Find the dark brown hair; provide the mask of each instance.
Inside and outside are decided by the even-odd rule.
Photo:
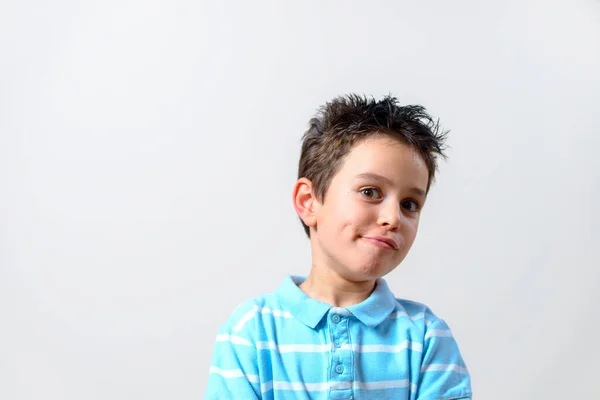
[[[409,146],[422,157],[428,169],[429,175],[427,192],[432,184],[437,167],[437,156],[444,158],[445,142],[448,131],[441,130],[439,124],[428,114],[423,106],[417,105],[400,106],[396,98],[388,95],[379,101],[355,94],[349,94],[334,99],[319,108],[316,115],[310,119],[309,128],[303,136],[298,172],[298,178],[304,177],[312,181],[315,196],[320,202],[324,200],[327,189],[333,177],[338,170],[344,158],[357,143],[375,135],[383,135]],[[306,233],[310,237],[309,227],[302,222]]]

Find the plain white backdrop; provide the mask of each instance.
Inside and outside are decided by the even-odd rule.
[[[353,91],[379,97],[391,92],[404,104],[423,104],[450,131],[448,161],[443,162],[422,216],[419,236],[408,258],[387,279],[397,296],[424,302],[450,323],[471,372],[475,399],[600,399],[597,335],[600,325],[600,161],[600,2],[593,0],[479,2],[472,0],[438,1],[149,1],[7,1],[0,3],[0,398],[4,400],[203,399],[215,333],[236,305],[251,297],[274,290],[286,274],[307,274],[310,264],[309,244],[290,202],[302,135],[318,105],[337,95]]]

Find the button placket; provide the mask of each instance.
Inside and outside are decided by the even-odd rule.
[[[330,354],[330,381],[337,389],[330,389],[330,399],[347,399],[353,397],[353,351],[351,347],[347,348],[343,346],[351,343],[349,335],[349,323],[350,315],[347,310],[338,308],[332,308],[330,318],[329,316],[330,339],[332,344]]]

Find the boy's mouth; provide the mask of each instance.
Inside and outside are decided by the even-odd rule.
[[[399,246],[397,242],[393,239],[389,237],[381,236],[376,236],[366,237],[365,235],[364,239],[369,241],[379,246],[379,247],[397,250]]]

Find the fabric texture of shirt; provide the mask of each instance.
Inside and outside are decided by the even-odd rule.
[[[218,333],[207,385],[206,399],[372,399],[429,400],[471,399],[470,376],[448,325],[426,306],[416,302],[395,298],[384,279],[378,279],[373,293],[363,302],[346,308],[339,308],[310,298],[297,286],[304,281],[304,277],[288,276],[275,292],[245,302],[238,306]]]

